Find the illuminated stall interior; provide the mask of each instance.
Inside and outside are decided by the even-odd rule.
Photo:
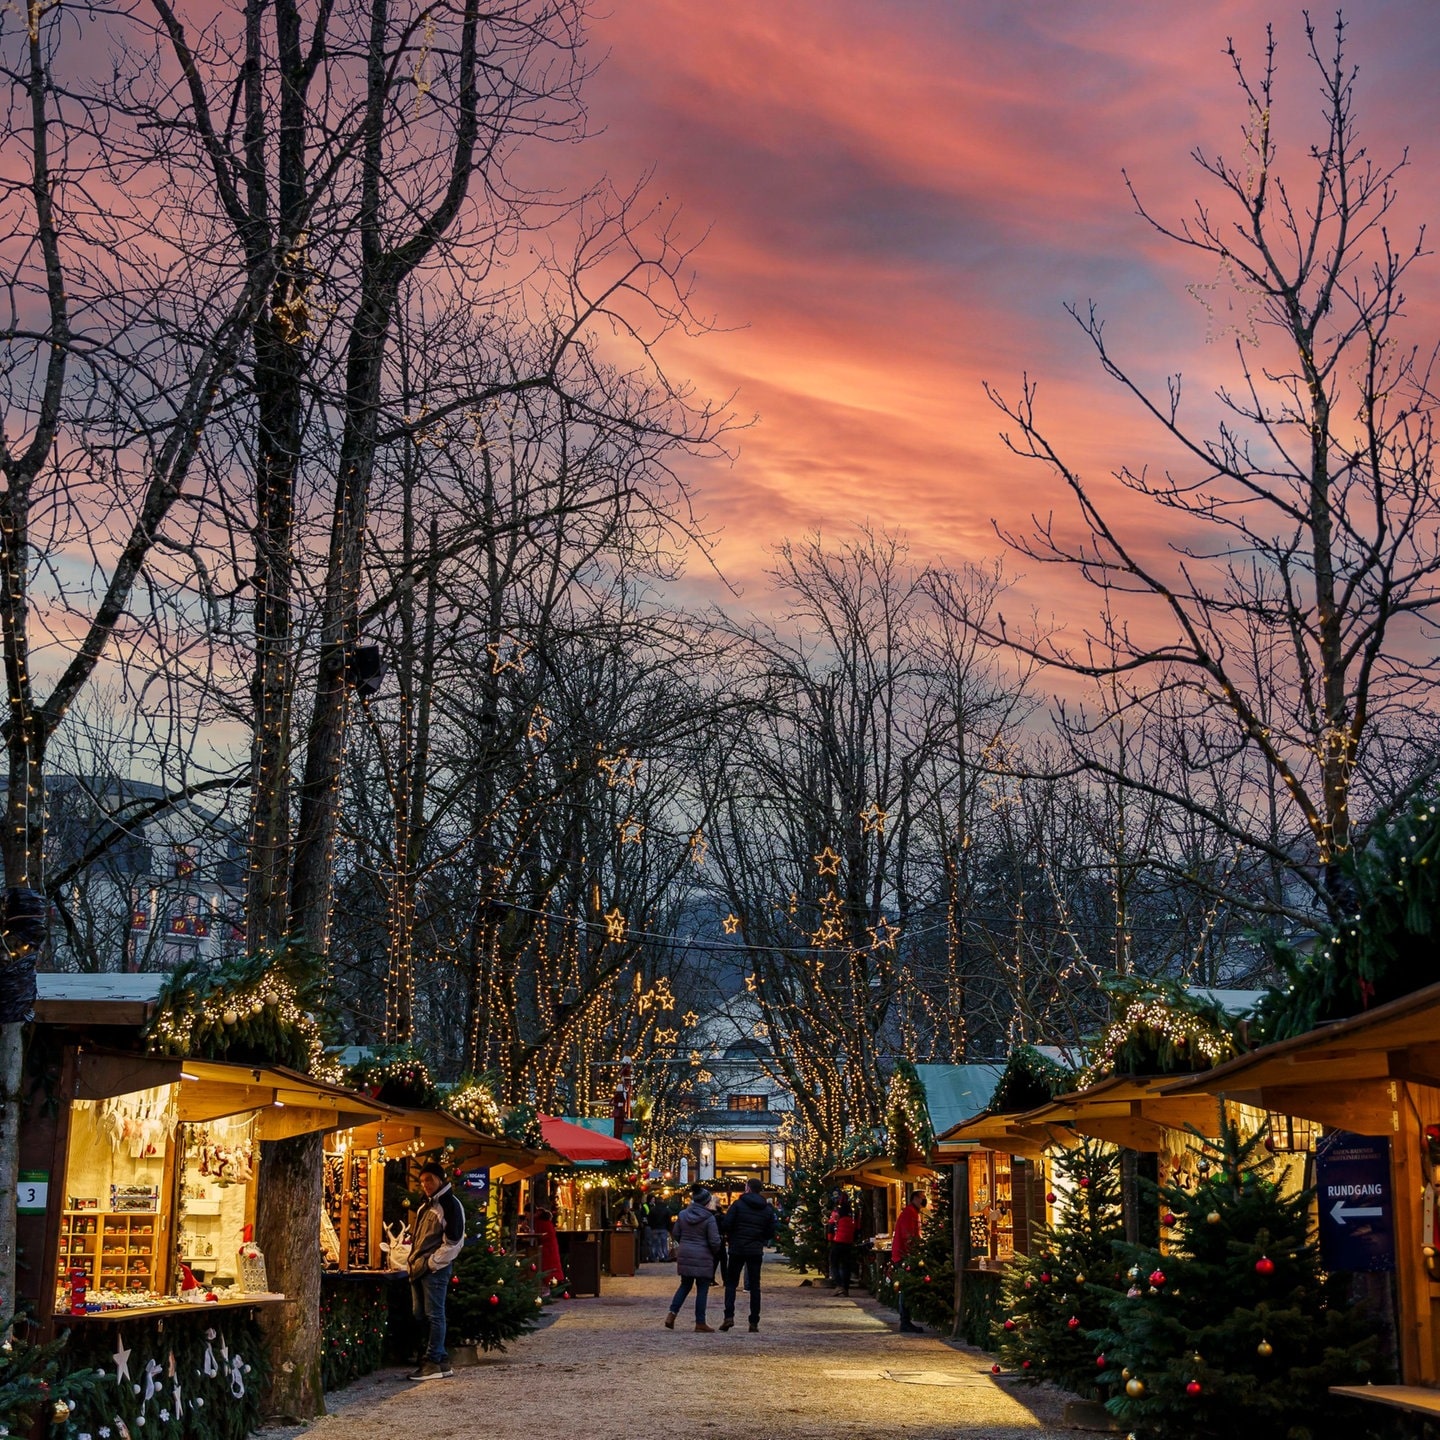
[[[487,1169],[490,1193],[533,1172],[537,1154],[517,1143],[484,1134],[443,1111],[388,1107],[386,1116],[328,1134],[325,1140],[325,1206],[322,1221],[322,1251],[327,1267],[350,1273],[385,1270],[383,1249],[385,1232],[384,1196],[385,1164],[440,1153],[448,1171]],[[392,1216],[392,1225],[403,1217]]]
[[[70,1312],[83,1289],[85,1312],[173,1303],[187,1266],[205,1291],[221,1295],[255,1293],[257,1276],[240,1262],[240,1248],[255,1218],[259,1143],[389,1114],[388,1107],[284,1069],[192,1060],[181,1061],[80,1051],[75,1056],[76,1092],[66,1117],[61,1201],[51,1260],[56,1311]]]

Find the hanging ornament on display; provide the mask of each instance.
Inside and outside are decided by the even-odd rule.
[[[1267,1276],[1273,1274],[1275,1267],[1274,1262],[1267,1256],[1262,1256],[1255,1263],[1255,1272],[1260,1275]]]
[[[1127,1277],[1131,1280],[1138,1280],[1140,1273],[1138,1265],[1130,1267],[1127,1273]]]
[[[117,1348],[112,1357],[116,1367],[116,1384],[129,1380],[129,1361],[132,1351],[124,1345],[123,1338],[117,1331]]]
[[[1263,1358],[1269,1358],[1273,1353],[1273,1345],[1266,1339],[1262,1339],[1257,1346],[1257,1354]]]
[[[71,1407],[67,1401],[60,1399],[55,1402],[52,1411],[52,1422],[57,1425],[65,1424],[70,1417]]]
[[[1137,1399],[1144,1395],[1146,1388],[1143,1381],[1138,1378],[1131,1378],[1126,1384],[1126,1393],[1129,1398]]]
[[[1077,1274],[1075,1277],[1075,1285],[1084,1285],[1086,1282],[1086,1277],[1082,1274]]]
[[[1107,1364],[1107,1357],[1102,1353],[1096,1357],[1096,1366],[1101,1369],[1105,1368]]]
[[[1067,1320],[1067,1329],[1072,1330],[1078,1329],[1080,1324],[1079,1318],[1073,1315]]]
[[[1149,1281],[1152,1286],[1162,1286],[1166,1283],[1166,1278],[1163,1272],[1157,1268],[1156,1270],[1152,1271],[1149,1277]]]
[[[1142,1293],[1140,1289],[1136,1286],[1132,1285],[1126,1292],[1126,1297],[1133,1300],[1140,1297]]]
[[[1186,1386],[1186,1394],[1192,1397],[1199,1396],[1202,1392],[1202,1387],[1199,1381],[1191,1379]]]
[[[1219,1212],[1215,1211],[1210,1211],[1206,1217],[1207,1223],[1214,1225],[1219,1224],[1222,1218]]]

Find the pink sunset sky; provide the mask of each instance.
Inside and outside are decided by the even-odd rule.
[[[986,379],[1013,396],[1025,371],[1041,383],[1040,408],[1051,435],[1098,486],[1115,464],[1168,458],[1152,431],[1104,378],[1063,303],[1095,301],[1108,318],[1107,339],[1146,376],[1180,368],[1197,403],[1234,364],[1233,342],[1185,287],[1216,282],[1215,265],[1164,242],[1136,214],[1122,182],[1122,166],[1157,216],[1178,220],[1204,191],[1190,152],[1196,145],[1238,158],[1245,107],[1224,51],[1228,35],[1259,73],[1267,18],[1279,38],[1281,165],[1301,166],[1321,108],[1298,7],[1227,4],[981,0],[611,0],[592,25],[593,48],[607,57],[586,91],[595,138],[559,160],[571,179],[603,168],[621,185],[652,169],[656,191],[680,203],[692,235],[709,230],[698,257],[698,308],[725,327],[671,357],[705,394],[737,393],[736,409],[759,420],[740,437],[734,467],[701,469],[701,509],[723,533],[717,560],[751,603],[763,605],[763,547],[819,524],[836,540],[861,519],[907,530],[916,559],[985,560],[1000,550],[991,522],[1022,528],[1033,510],[1068,514],[1060,485],[1006,453],[997,436],[1003,422],[981,390]],[[1440,17],[1432,0],[1374,0],[1348,12],[1362,137],[1382,163],[1410,148],[1394,229],[1412,237],[1440,183]],[[1429,349],[1440,332],[1440,267],[1427,261],[1410,284],[1412,340]],[[1065,605],[1059,576],[1019,564],[1027,602]],[[1165,537],[1131,499],[1132,523],[1155,545]],[[1334,12],[1312,12],[1323,30]]]

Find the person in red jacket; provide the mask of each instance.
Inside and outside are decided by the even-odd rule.
[[[831,1282],[840,1295],[848,1296],[857,1228],[857,1224],[849,1197],[842,1192],[828,1220],[827,1229],[830,1238],[829,1271]]]
[[[907,1204],[902,1209],[895,1225],[892,1237],[891,1255],[892,1265],[899,1265],[917,1244],[919,1239],[922,1213],[927,1203],[926,1197],[920,1190],[911,1193]],[[910,1320],[902,1288],[898,1295],[899,1329],[905,1333],[923,1333],[923,1329]]]

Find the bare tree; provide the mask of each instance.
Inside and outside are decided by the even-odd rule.
[[[1216,266],[1216,287],[1233,290],[1249,316],[1234,336],[1235,382],[1218,391],[1214,429],[1185,403],[1178,371],[1157,392],[1116,357],[1094,307],[1071,310],[1106,373],[1137,401],[1172,445],[1175,466],[1117,465],[1118,481],[1165,514],[1175,536],[1168,556],[1150,556],[1043,431],[1028,378],[1018,401],[988,392],[1016,428],[1005,437],[1011,450],[1060,476],[1076,504],[1081,536],[1068,539],[1049,518],[1007,541],[1030,559],[1069,568],[1100,592],[1104,622],[1079,638],[1023,636],[999,623],[984,633],[1062,672],[1100,681],[1093,712],[1060,714],[1082,765],[1111,784],[1158,795],[1265,861],[1282,881],[1266,903],[1301,924],[1316,912],[1344,912],[1343,858],[1413,786],[1434,774],[1433,654],[1440,503],[1434,488],[1434,353],[1417,351],[1401,337],[1405,279],[1423,252],[1423,240],[1398,248],[1389,225],[1399,169],[1374,161],[1358,138],[1343,21],[1337,20],[1328,50],[1307,18],[1306,37],[1325,108],[1302,191],[1279,172],[1274,124],[1275,41],[1268,31],[1263,73],[1253,80],[1232,43],[1229,53],[1247,110],[1238,157],[1194,153],[1220,197],[1173,226],[1138,208],[1158,233]],[[1093,739],[1120,719],[1135,733],[1151,724],[1164,731],[1174,763],[1129,773]]]

